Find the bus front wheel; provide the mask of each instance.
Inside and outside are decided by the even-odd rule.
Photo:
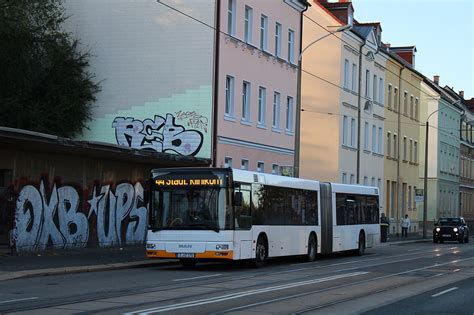
[[[314,234],[311,234],[309,238],[308,245],[308,251],[306,256],[306,260],[309,262],[313,262],[316,258],[317,252],[317,242],[315,237]]]
[[[365,237],[363,233],[362,232],[359,234],[359,238],[358,247],[355,252],[356,254],[356,255],[360,256],[364,254],[365,252],[366,245],[365,242]]]
[[[254,266],[257,268],[263,267],[265,265],[265,261],[267,256],[267,246],[264,237],[260,236],[259,236],[257,240],[256,249],[256,253],[254,262]]]

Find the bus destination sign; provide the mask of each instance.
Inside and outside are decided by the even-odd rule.
[[[194,179],[156,179],[155,182],[156,186],[169,186],[173,187],[198,186],[221,186],[223,185],[223,181],[222,179],[214,178],[198,178]]]

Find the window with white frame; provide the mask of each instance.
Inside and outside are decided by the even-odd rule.
[[[286,112],[286,122],[285,127],[287,132],[293,132],[293,117],[294,109],[293,98],[289,96],[287,97]]]
[[[414,97],[412,94],[410,97],[410,118],[414,118]]]
[[[383,129],[384,128],[380,127],[378,129],[378,152],[379,154],[383,154]]]
[[[372,150],[375,154],[377,151],[377,141],[376,136],[377,138],[377,132],[376,125],[373,125],[372,128]]]
[[[265,51],[267,50],[268,30],[268,18],[266,15],[262,14],[260,20],[260,49]]]
[[[408,210],[411,210],[412,202],[412,186],[408,186]]]
[[[368,176],[364,176],[363,180],[363,184],[364,186],[368,186]]]
[[[232,167],[232,158],[230,157],[224,157],[224,167],[228,168],[227,167],[233,168]]]
[[[383,78],[379,78],[379,94],[378,92],[379,98],[379,102],[382,104],[384,104],[384,80]]]
[[[352,65],[352,91],[355,92],[357,91],[357,75],[358,77],[357,70],[357,66],[354,62]]]
[[[277,175],[279,175],[279,165],[277,164],[272,164],[272,174]]]
[[[288,60],[290,63],[294,63],[294,59],[295,41],[295,33],[293,30],[289,29],[288,32]]]
[[[372,177],[371,180],[371,186],[375,186],[375,177]]]
[[[413,152],[414,154],[413,161],[414,163],[418,163],[418,141],[415,140],[414,143],[414,148]]]
[[[404,106],[403,111],[404,115],[407,115],[408,113],[407,103],[408,101],[408,95],[407,91],[404,92],[403,105]]]
[[[368,99],[370,96],[370,71],[368,70],[366,70],[365,83],[365,95]]]
[[[276,92],[274,92],[273,103],[273,116],[272,127],[277,130],[281,129],[280,128],[280,93]]]
[[[258,109],[258,124],[262,126],[265,126],[266,122],[266,88],[264,87],[259,87]]]
[[[251,43],[252,41],[253,21],[253,9],[250,7],[246,5],[245,8],[244,27],[244,39],[246,43]]]
[[[257,162],[257,172],[265,173],[264,172],[264,162],[259,161],[261,162]]]
[[[344,64],[343,82],[343,87],[347,89],[349,89],[349,60],[347,59],[345,59]]]
[[[227,19],[228,17],[227,26],[227,33],[230,35],[234,36],[235,34],[235,22],[236,14],[235,16],[236,4],[236,0],[228,0],[228,8]]]
[[[343,128],[342,141],[343,145],[348,145],[348,117],[344,115],[343,118]]]
[[[394,134],[393,137],[393,148],[394,158],[398,159],[398,141],[397,134]]]
[[[350,184],[355,184],[355,175],[354,174],[350,174]]]
[[[396,111],[400,110],[398,108],[399,103],[398,105],[398,88],[395,87],[394,90],[394,98],[393,107],[395,111]]]
[[[388,86],[388,90],[387,101],[388,99],[387,107],[390,108],[392,107],[392,86],[390,83]]]
[[[346,173],[342,173],[342,183],[345,184],[347,183],[347,174]]]
[[[377,86],[378,82],[377,75],[374,74],[373,77],[373,100],[374,102],[378,102],[378,98],[376,97],[378,97],[377,93],[378,89]]]
[[[243,82],[242,93],[242,120],[249,122],[250,120],[250,95],[251,91],[250,88],[251,86],[249,82],[245,81]]]
[[[364,127],[364,148],[365,150],[369,150],[369,123],[367,122],[365,122]]]
[[[356,145],[356,120],[357,119],[353,118],[351,120],[351,141],[350,145],[351,147],[355,147]]]
[[[377,180],[377,186],[379,189],[380,191],[382,189],[381,185],[382,187],[382,180],[383,179],[379,178]]]
[[[414,113],[414,119],[417,120],[418,120],[419,106],[419,99],[417,98],[415,98]]]
[[[282,33],[282,26],[281,24],[277,22],[275,26],[275,56],[280,57],[281,57],[281,51]]]
[[[390,157],[391,157],[391,132],[387,132],[387,156]]]
[[[408,137],[404,136],[403,141],[403,147],[404,151],[403,156],[403,160],[406,161],[407,159],[407,138]]]
[[[247,159],[242,159],[241,162],[241,169],[244,170],[248,170],[249,168],[249,160]]]
[[[412,162],[413,162],[413,139],[410,139],[409,142],[410,142],[409,146],[410,144],[409,151],[410,149],[409,154],[409,161]]]
[[[227,75],[226,78],[226,85],[225,106],[225,115],[228,116],[233,117],[234,115],[234,78],[231,76]]]

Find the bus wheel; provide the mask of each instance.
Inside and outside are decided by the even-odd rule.
[[[184,268],[189,269],[190,269],[194,268],[197,262],[195,260],[191,259],[180,259],[180,262]]]
[[[356,255],[360,256],[364,254],[365,252],[366,245],[365,244],[365,237],[363,233],[361,232],[359,235],[359,240],[358,249],[356,251]]]
[[[257,241],[256,248],[256,254],[254,262],[254,267],[259,268],[264,266],[267,255],[267,247],[264,238],[261,236],[259,236]]]
[[[316,259],[317,251],[317,243],[314,234],[311,234],[309,238],[308,245],[308,252],[306,256],[306,261],[311,262],[312,262]]]

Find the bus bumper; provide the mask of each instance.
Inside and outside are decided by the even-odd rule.
[[[146,254],[148,258],[158,258],[179,259],[183,258],[204,259],[216,259],[233,260],[233,251],[206,251],[202,253],[176,253],[168,252],[165,250],[151,250],[147,249]]]

